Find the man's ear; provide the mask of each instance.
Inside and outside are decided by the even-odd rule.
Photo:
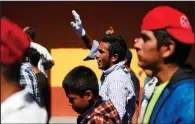
[[[93,99],[94,95],[93,97],[93,94],[91,90],[87,90],[84,95],[84,98],[88,100],[88,101],[92,99]]]
[[[111,58],[112,63],[116,63],[118,60],[118,54],[114,54]]]
[[[171,56],[174,52],[175,48],[175,42],[171,40],[170,41],[169,45],[163,46],[159,49],[161,49],[162,56],[163,58],[167,58]]]

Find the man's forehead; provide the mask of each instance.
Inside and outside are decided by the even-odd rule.
[[[154,37],[154,35],[153,31],[149,30],[142,30],[140,34],[148,37]]]
[[[154,33],[150,30],[141,30],[141,34],[148,35],[150,35]]]
[[[109,43],[101,41],[98,48],[101,49],[105,49],[106,51],[109,47]]]

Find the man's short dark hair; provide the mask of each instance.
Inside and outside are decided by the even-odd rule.
[[[19,63],[16,63],[11,65],[1,64],[1,74],[4,76],[7,81],[14,81],[19,82],[20,78],[20,71],[21,63],[17,62]]]
[[[33,42],[34,40],[36,35],[35,34],[34,30],[31,28],[29,28],[26,30],[25,31],[29,37],[30,37]]]
[[[86,91],[89,90],[93,93],[94,97],[96,97],[96,99],[99,95],[99,91],[98,82],[97,78],[95,74],[90,68],[83,66],[78,66],[71,70],[65,77],[63,83],[63,87],[66,93],[67,94],[72,93],[81,96],[81,97],[84,96]]]
[[[157,41],[157,45],[158,49],[162,46],[168,46],[170,44],[170,40],[174,41],[175,43],[175,49],[173,54],[169,57],[165,59],[165,62],[168,63],[175,63],[179,65],[183,65],[186,61],[190,53],[190,51],[192,47],[193,46],[189,44],[185,44],[177,40],[170,35],[169,34],[166,30],[162,29],[163,30],[155,30],[153,31],[155,38],[156,36]]]
[[[111,58],[114,54],[118,54],[118,59],[117,63],[124,60],[127,52],[127,46],[125,41],[123,37],[115,34],[107,34],[109,35],[104,35],[103,39],[101,41],[109,44],[109,55]]]
[[[27,60],[29,60],[30,64],[34,65],[32,66],[37,66],[40,59],[40,53],[34,48],[29,48],[27,55]]]

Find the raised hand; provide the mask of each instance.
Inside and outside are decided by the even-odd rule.
[[[73,9],[72,13],[75,19],[75,22],[72,21],[71,24],[74,31],[81,37],[83,37],[86,33],[84,29],[83,28],[81,20],[79,14],[76,14],[78,13],[74,10]]]

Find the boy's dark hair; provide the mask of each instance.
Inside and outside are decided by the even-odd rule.
[[[169,34],[166,30],[162,29],[163,30],[155,30],[153,31],[155,38],[156,36],[157,42],[157,46],[158,50],[161,46],[168,46],[170,44],[170,40],[174,41],[175,43],[175,49],[172,55],[166,59],[165,60],[166,63],[175,63],[179,65],[181,65],[185,64],[186,61],[189,55],[190,51],[192,47],[192,45],[188,44],[186,44],[182,43],[174,38],[170,35]]]
[[[35,34],[34,30],[31,28],[29,28],[26,30],[25,31],[29,37],[30,37],[33,42],[34,40],[36,35]]]
[[[1,64],[1,72],[3,76],[4,76],[7,81],[14,81],[19,82],[20,78],[20,71],[21,63],[16,63],[11,65]]]
[[[26,58],[27,56],[27,61],[31,62],[29,63],[32,64],[33,66],[37,66],[40,58],[40,53],[34,48],[29,48],[28,52]]]
[[[89,90],[93,93],[93,94],[96,99],[99,95],[99,91],[98,82],[97,78],[95,74],[90,68],[83,66],[78,66],[71,70],[65,77],[63,81],[63,87],[66,93],[67,94],[72,93],[78,95],[82,97],[84,96],[86,91]]]
[[[101,42],[104,42],[109,44],[109,57],[111,58],[114,54],[118,54],[118,59],[116,63],[117,63],[124,60],[127,52],[127,46],[125,41],[123,37],[115,34],[107,34],[109,35],[104,35],[103,40],[102,38]]]

